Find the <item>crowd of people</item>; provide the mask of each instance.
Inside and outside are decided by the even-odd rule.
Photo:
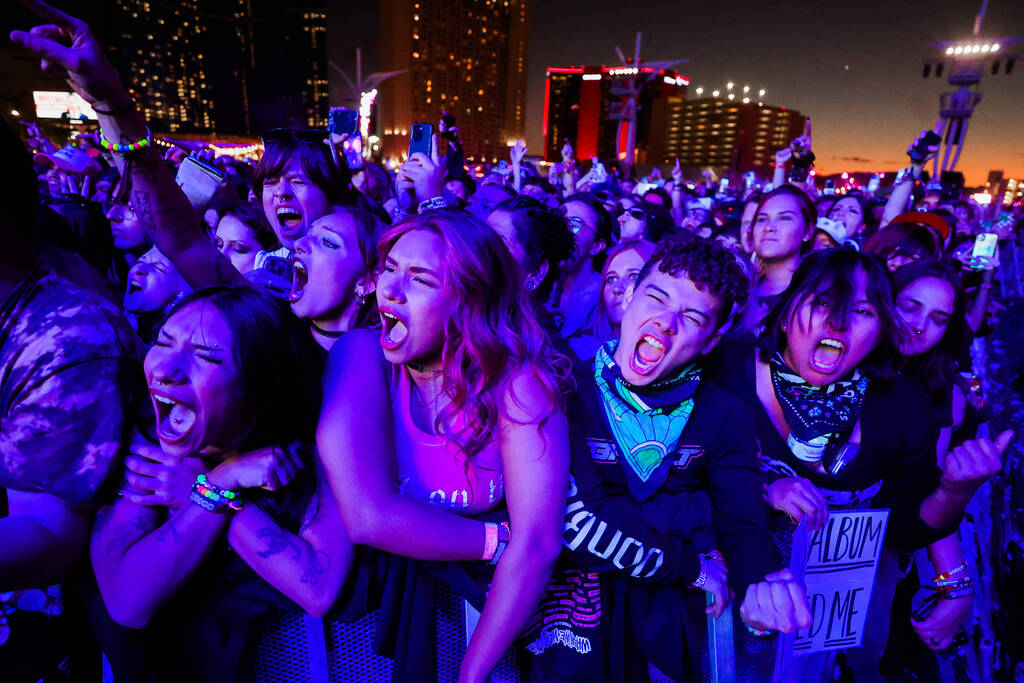
[[[613,164],[578,162],[569,143],[546,173],[518,143],[506,163],[476,177],[467,170],[453,118],[441,119],[428,153],[415,152],[395,171],[344,155],[345,136],[317,130],[267,132],[259,162],[162,150],[88,25],[38,0],[31,2],[44,23],[10,36],[93,105],[100,130],[59,148],[32,126],[25,140],[5,124],[0,132],[11,192],[0,226],[0,484],[7,510],[0,522],[0,669],[3,680],[98,680],[95,657],[103,653],[115,681],[237,681],[260,618],[282,610],[347,621],[376,612],[375,651],[393,660],[393,680],[436,680],[436,602],[452,591],[480,613],[460,666],[459,681],[484,681],[510,651],[523,681],[700,680],[710,672],[707,622],[735,612],[737,665],[757,680],[771,680],[780,636],[812,625],[804,579],[789,569],[794,529],[820,530],[834,511],[886,507],[890,515],[862,647],[795,659],[791,681],[896,680],[929,674],[926,652],[954,648],[974,592],[958,535],[963,511],[979,487],[999,471],[1012,431],[987,439],[968,348],[987,328],[998,257],[973,249],[979,233],[1015,240],[1015,215],[995,217],[926,179],[923,150],[890,188],[820,194],[813,177],[810,130],[777,154],[773,178],[688,182],[679,166],[634,181]],[[913,615],[901,593],[930,595]],[[219,180],[206,189],[196,167]]]

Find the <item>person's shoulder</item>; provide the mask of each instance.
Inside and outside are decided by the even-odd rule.
[[[110,353],[115,349],[134,353],[139,350],[134,343],[134,335],[128,323],[110,301],[91,290],[79,287],[57,275],[47,274],[39,278],[33,285],[16,313],[21,334],[27,338],[43,341],[55,348],[64,346],[67,352],[79,355],[92,349],[106,347]]]
[[[379,359],[384,360],[383,350],[380,341],[380,330],[365,328],[356,328],[348,331],[334,343],[328,355],[329,359],[353,358],[357,357],[361,359]]]
[[[347,375],[356,374],[364,377],[375,372],[389,372],[390,365],[384,356],[380,341],[380,330],[359,328],[348,331],[333,344],[327,356],[327,369],[325,377],[329,382],[340,373]]]

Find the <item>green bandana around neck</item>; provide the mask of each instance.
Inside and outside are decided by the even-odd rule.
[[[662,486],[668,477],[674,451],[691,415],[694,405],[693,397],[701,381],[701,370],[691,362],[672,378],[646,386],[632,385],[623,379],[619,368],[612,358],[618,342],[613,340],[599,349],[594,362],[594,378],[601,398],[606,421],[619,448],[624,473],[631,492],[638,501],[644,501]]]

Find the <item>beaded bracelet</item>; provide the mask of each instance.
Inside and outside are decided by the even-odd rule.
[[[210,511],[220,512],[227,508],[237,511],[241,509],[242,503],[238,493],[229,489],[223,489],[209,482],[206,474],[198,474],[190,496],[191,501]]]
[[[776,631],[768,630],[759,630],[752,627],[746,624],[744,624],[748,632],[752,635],[759,638],[768,637],[776,634]]]
[[[151,145],[153,138],[150,128],[146,126],[146,137],[135,142],[126,144],[113,143],[108,140],[100,132],[100,143],[103,148],[114,153],[125,155],[133,152],[140,151]]]
[[[933,579],[936,584],[946,581],[951,577],[966,570],[968,565],[964,560],[961,564],[949,571],[940,573]]]

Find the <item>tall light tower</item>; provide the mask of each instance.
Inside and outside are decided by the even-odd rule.
[[[944,132],[942,148],[933,161],[932,176],[939,177],[940,172],[951,171],[955,168],[963,148],[970,116],[981,99],[981,93],[971,88],[981,82],[986,70],[995,75],[1001,72],[1008,74],[1012,72],[1015,61],[1022,55],[1011,52],[1013,47],[1024,41],[1024,35],[1001,38],[983,38],[981,30],[989,0],[983,0],[981,8],[975,18],[972,39],[926,44],[940,51],[941,56],[925,62],[923,75],[926,79],[933,71],[936,77],[942,77],[948,63],[948,84],[958,87],[956,91],[941,93],[940,98],[940,115]]]
[[[665,71],[690,61],[686,59],[641,63],[640,54],[642,33],[637,31],[633,59],[628,61],[620,48],[614,48],[621,62],[621,67],[609,69],[610,75],[628,78],[619,78],[609,91],[613,96],[622,97],[621,107],[614,107],[608,118],[619,122],[616,138],[616,150],[624,175],[628,177],[635,161],[636,150],[637,116],[639,105],[639,97],[646,83]]]

